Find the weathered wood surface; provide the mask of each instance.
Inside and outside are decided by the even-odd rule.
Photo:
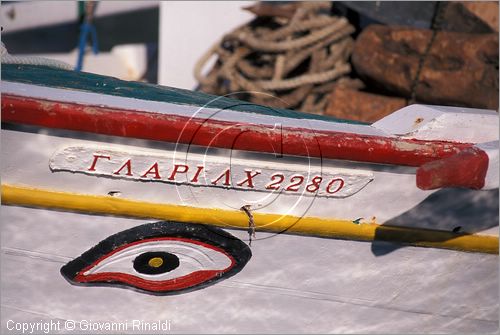
[[[407,101],[403,98],[386,96],[367,92],[357,91],[352,89],[341,87],[335,87],[330,96],[329,101],[325,114],[333,117],[349,119],[366,122],[374,122],[390,114],[407,105]]]
[[[492,30],[498,32],[499,28],[499,5],[498,1],[462,1],[457,2],[467,10],[470,13],[474,15],[489,26]]]
[[[10,319],[28,322],[55,320],[90,320],[96,322],[119,322],[137,320],[147,321],[171,320],[171,333],[339,333],[348,332],[365,333],[400,332],[458,333],[493,332],[498,329],[498,256],[411,247],[396,248],[393,244],[360,242],[257,233],[257,240],[252,243],[252,259],[238,275],[203,290],[171,297],[149,296],[134,291],[110,287],[80,287],[69,284],[58,272],[62,266],[95,244],[113,234],[149,221],[38,210],[19,207],[2,207],[0,214],[2,225],[1,275],[2,279],[1,333],[8,333],[6,322]],[[426,211],[415,212],[411,219],[425,221],[429,218],[451,220],[454,215],[469,213],[474,218],[487,219],[484,206],[490,198],[498,203],[498,194],[466,201],[460,196],[460,201],[443,207],[441,216],[436,216],[436,205],[430,201]],[[231,231],[237,238],[246,239],[246,231]],[[443,199],[453,201],[458,197],[448,194]],[[77,333],[97,333],[83,330]]]
[[[386,90],[407,98],[411,97],[415,78],[419,75],[418,82],[415,88],[416,97],[417,101],[434,104],[467,106],[479,108],[498,109],[498,34],[465,34],[441,31],[437,32],[428,54],[425,58],[421,71],[417,74],[420,58],[425,55],[427,47],[432,37],[431,30],[416,29],[401,27],[392,27],[373,25],[365,29],[356,40],[352,58],[354,66],[359,75],[368,82]]]
[[[485,33],[498,32],[498,1],[449,1],[441,5],[439,16],[439,28],[443,30],[465,33]]]

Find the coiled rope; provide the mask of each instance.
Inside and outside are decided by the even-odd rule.
[[[37,65],[41,65],[68,70],[72,70],[72,67],[68,64],[61,61],[35,56],[18,56],[10,55],[7,50],[3,42],[1,42],[1,48],[0,46],[1,54],[1,64],[14,64]]]
[[[267,10],[268,14],[250,7],[250,10],[259,14],[254,20],[237,28],[223,37],[201,56],[194,68],[194,74],[199,83],[199,89],[205,92],[218,95],[225,95],[238,92],[237,98],[274,107],[286,107],[313,113],[322,113],[328,101],[328,95],[336,84],[356,88],[362,88],[362,82],[347,77],[351,70],[348,60],[352,51],[353,41],[350,36],[355,30],[345,18],[329,15],[330,2],[297,2],[292,4],[275,4],[271,11]],[[217,62],[206,74],[202,74],[208,62],[215,57]],[[277,16],[276,6],[287,6],[285,16]]]

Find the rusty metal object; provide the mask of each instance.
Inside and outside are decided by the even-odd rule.
[[[498,34],[466,34],[441,31],[437,32],[431,47],[424,60],[422,68],[418,76],[417,85],[413,85],[419,66],[419,59],[425,54],[427,46],[432,36],[432,30],[374,25],[366,28],[359,36],[355,44],[352,57],[352,62],[357,72],[365,81],[402,97],[410,98],[414,87],[417,101],[426,103],[452,105],[494,109],[498,109]]]
[[[408,102],[403,98],[386,96],[354,90],[349,88],[337,87],[332,92],[329,99],[329,104],[324,114],[333,116],[338,118],[369,122],[374,122],[405,106]]]

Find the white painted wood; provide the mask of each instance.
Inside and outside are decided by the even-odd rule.
[[[200,187],[213,187],[249,191],[273,193],[277,194],[281,192],[298,196],[314,196],[338,198],[348,197],[358,192],[373,180],[373,174],[366,171],[357,172],[347,169],[295,164],[280,162],[269,162],[210,155],[191,154],[185,155],[180,154],[175,151],[164,151],[160,156],[157,152],[137,151],[132,150],[120,151],[105,145],[98,146],[74,146],[66,147],[58,151],[50,158],[49,164],[51,171],[65,171],[82,173],[98,177],[103,176],[114,178],[124,178],[137,181],[159,182]]]
[[[244,205],[251,205],[253,210],[265,213],[353,220],[361,218],[360,222],[371,222],[382,223],[401,214],[418,204],[435,191],[424,191],[416,188],[415,168],[388,167],[328,160],[320,160],[292,157],[277,158],[272,155],[239,153],[235,151],[217,149],[206,152],[207,156],[217,155],[226,159],[247,157],[261,165],[283,163],[310,166],[312,170],[320,167],[325,170],[350,169],[355,173],[360,175],[373,174],[373,180],[360,191],[346,198],[334,198],[295,196],[285,193],[269,193],[207,187],[196,187],[111,178],[68,172],[51,172],[48,161],[57,152],[69,146],[81,147],[92,146],[100,146],[106,142],[106,147],[118,151],[129,151],[137,152],[142,150],[162,156],[166,150],[177,150],[176,154],[182,157],[195,153],[197,148],[181,146],[162,144],[162,150],[151,149],[151,143],[144,141],[127,142],[126,139],[102,136],[93,140],[80,138],[83,134],[72,133],[73,138],[5,130],[1,132],[2,148],[2,183],[98,195],[118,194],[125,199],[231,210],[238,210]]]
[[[154,296],[118,288],[73,286],[58,273],[62,266],[110,235],[149,221],[68,213],[8,206],[2,206],[0,217],[2,224],[0,263],[1,295],[0,332],[8,334],[6,323],[10,319],[20,322],[83,320],[98,322],[119,322],[171,320],[171,333],[431,333],[449,334],[458,333],[493,333],[497,331],[499,319],[498,256],[425,248],[403,247],[381,255],[374,254],[374,250],[389,251],[392,244],[360,242],[298,236],[258,233],[252,244],[252,258],[240,273],[205,289],[175,296]],[[247,239],[246,231],[229,231],[240,239]],[[97,333],[90,330],[77,333]]]
[[[499,140],[490,142],[477,144],[476,146],[485,152],[488,156],[488,168],[483,189],[498,189],[499,185],[499,176],[500,172],[499,157]]]
[[[372,127],[379,129],[387,133],[396,135],[407,138],[412,138],[424,140],[444,140],[468,143],[479,143],[498,140],[499,136],[499,120],[498,113],[492,110],[488,110],[468,108],[424,105],[410,105],[395,112],[372,124]]]

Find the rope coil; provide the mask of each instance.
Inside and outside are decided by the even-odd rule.
[[[200,85],[199,89],[210,94],[225,95],[236,92],[252,91],[238,94],[238,98],[273,107],[292,108],[313,113],[322,113],[326,105],[328,96],[335,84],[357,88],[361,86],[359,81],[345,77],[352,71],[348,62],[353,46],[353,40],[350,36],[355,30],[345,18],[331,16],[324,11],[330,9],[330,4],[323,2],[298,2],[291,4],[260,5],[256,5],[248,10],[259,14],[254,20],[237,28],[226,35],[203,54],[195,65],[194,74]],[[287,6],[286,16],[275,15],[279,6]],[[202,74],[209,61],[216,58],[214,65],[206,74]]]
[[[56,68],[67,70],[72,70],[72,67],[68,64],[61,61],[35,56],[18,56],[9,54],[3,42],[0,42],[0,47],[1,63],[4,64],[34,65],[41,65]]]

